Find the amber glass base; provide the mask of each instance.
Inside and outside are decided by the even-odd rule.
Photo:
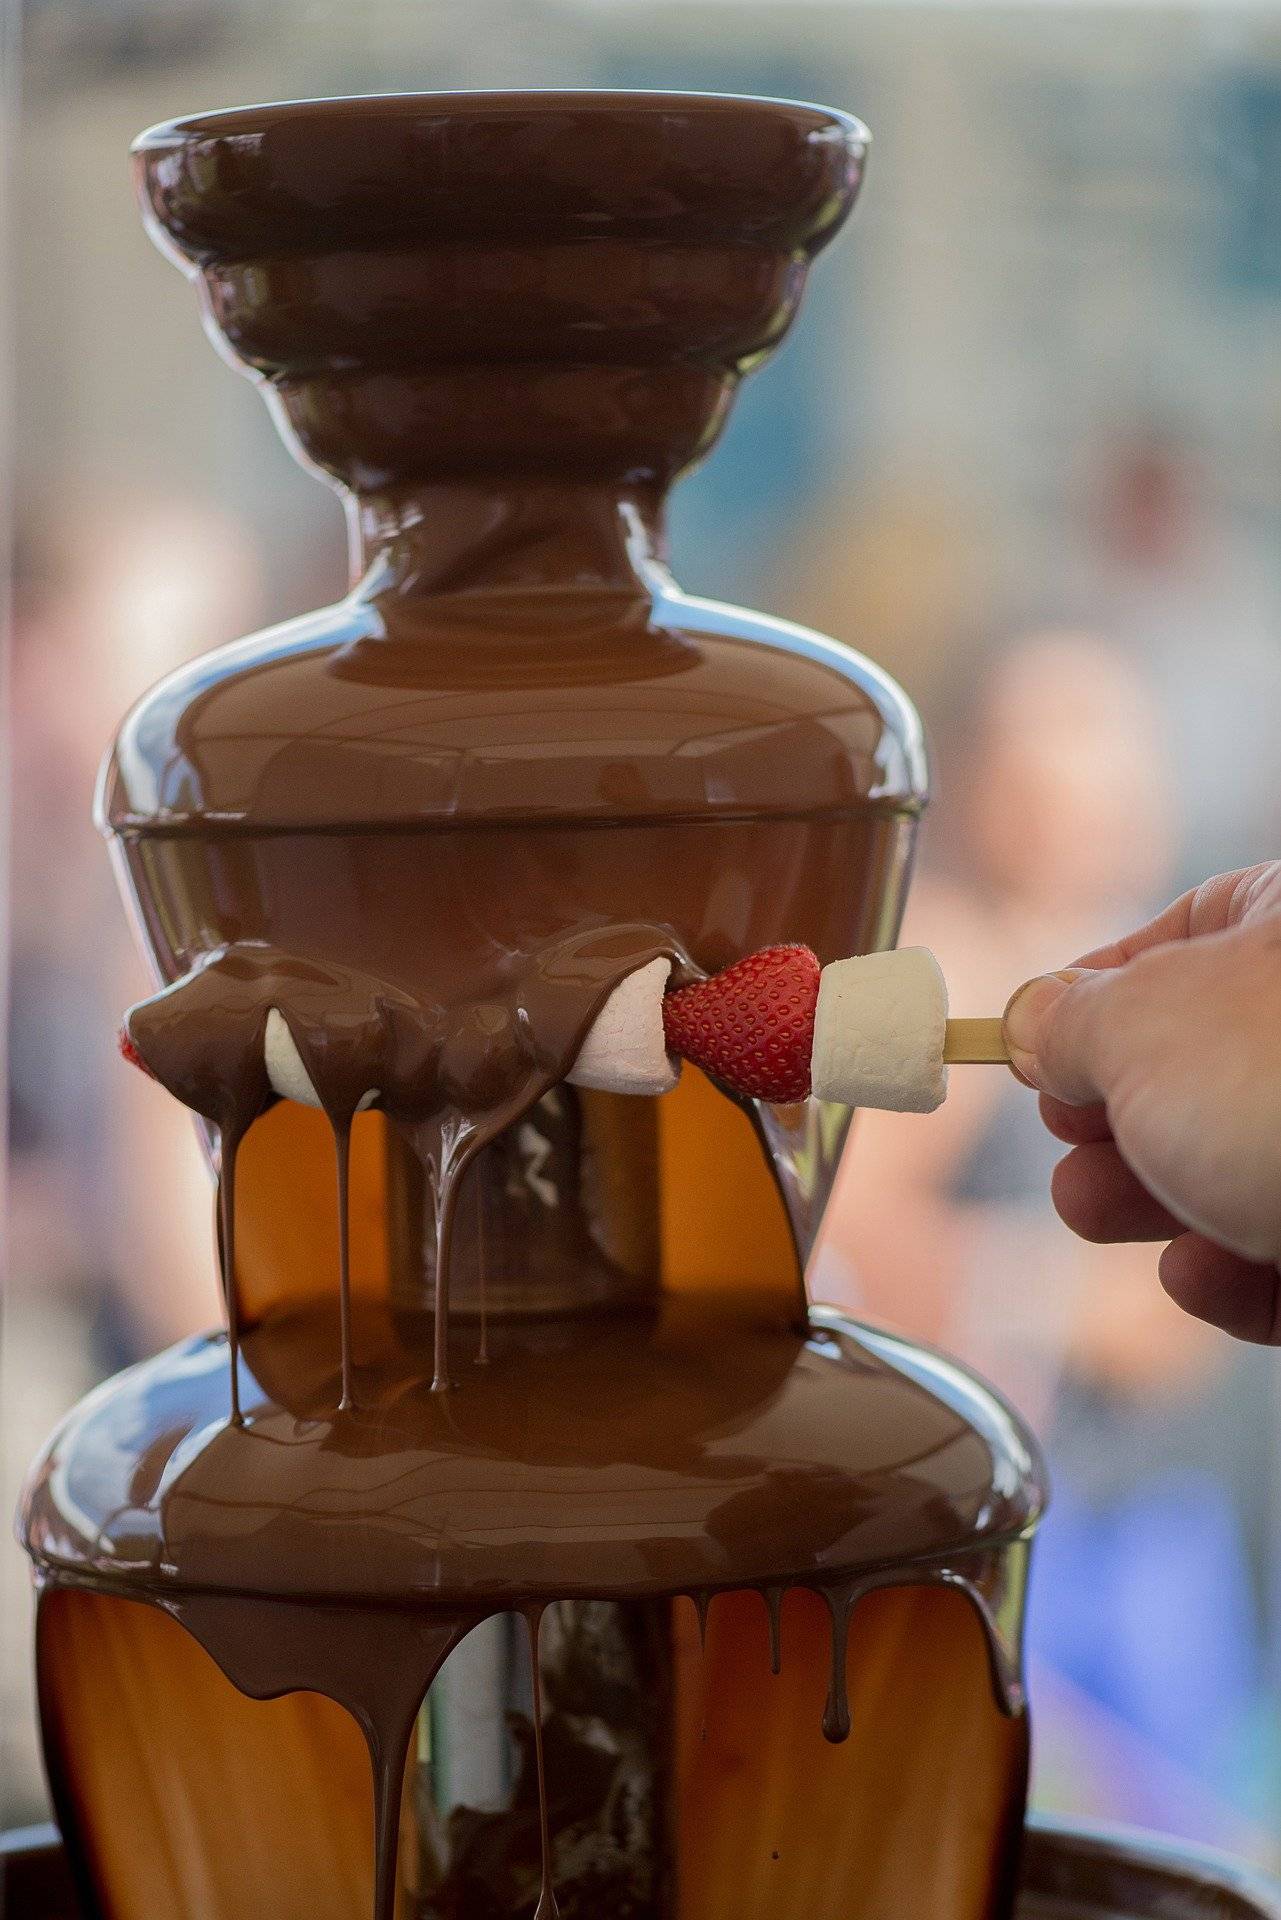
[[[712,1605],[704,1655],[692,1606],[677,1601],[670,1618],[675,1700],[667,1742],[668,1841],[650,1913],[688,1920],[903,1920],[987,1920],[1008,1910],[1001,1865],[1022,1806],[1027,1725],[1001,1717],[993,1699],[980,1625],[960,1594],[926,1589],[872,1594],[856,1612],[849,1635],[850,1695],[854,1733],[838,1747],[820,1736],[829,1634],[826,1610],[813,1594],[793,1593],[784,1605],[782,1673],[771,1675],[765,1611],[757,1594],[725,1595]],[[47,1744],[65,1810],[89,1850],[84,1864],[106,1920],[152,1920],[196,1912],[212,1920],[365,1920],[372,1894],[372,1809],[368,1762],[357,1726],[331,1702],[306,1694],[255,1703],[236,1692],[203,1650],[169,1617],[139,1602],[61,1591],[43,1604],[39,1644]],[[415,1920],[451,1910],[414,1881],[423,1853],[415,1822],[411,1757],[402,1823],[402,1918]],[[553,1806],[573,1784],[553,1777],[548,1789]],[[536,1877],[536,1835],[529,1834],[528,1871]],[[578,1912],[570,1879],[561,1912]]]

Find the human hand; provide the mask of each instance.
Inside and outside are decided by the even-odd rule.
[[[1051,1190],[1058,1213],[1083,1238],[1098,1242],[1169,1240],[1160,1258],[1160,1281],[1178,1305],[1244,1340],[1281,1345],[1281,861],[1217,877],[1179,899],[1148,925],[1058,974],[1042,976],[1019,989],[1006,1008],[1005,1031],[1015,1069],[1041,1093],[1041,1114],[1050,1131],[1072,1148],[1056,1168]]]

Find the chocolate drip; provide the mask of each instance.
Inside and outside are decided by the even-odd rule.
[[[437,1123],[425,1123],[415,1130],[415,1140],[431,1200],[434,1246],[435,1297],[433,1315],[433,1358],[431,1388],[434,1393],[447,1391],[451,1384],[449,1368],[449,1311],[452,1233],[459,1181],[477,1142],[474,1128],[453,1112]]]
[[[527,1610],[525,1616],[530,1662],[532,1699],[531,1718],[536,1772],[540,1861],[540,1890],[534,1920],[558,1920],[558,1909],[552,1874],[552,1857],[545,1755],[539,1645],[542,1608]]]
[[[475,1187],[475,1269],[478,1293],[479,1313],[478,1343],[474,1361],[478,1365],[489,1365],[488,1339],[488,1302],[485,1197],[483,1187],[478,1183]]]
[[[762,1589],[762,1596],[766,1605],[768,1618],[771,1673],[776,1677],[780,1674],[782,1661],[781,1630],[781,1614],[784,1591],[782,1587],[772,1585]]]
[[[235,1171],[241,1136],[238,1131],[224,1127],[219,1133],[218,1207],[220,1284],[227,1318],[230,1397],[230,1419],[238,1426],[242,1421],[240,1401],[240,1320],[235,1277]]]
[[[823,1737],[833,1744],[839,1744],[848,1738],[850,1731],[850,1718],[846,1672],[848,1632],[854,1597],[854,1589],[837,1584],[822,1586],[820,1591],[828,1609],[831,1626],[831,1657],[828,1690],[822,1721]]]
[[[333,1128],[337,1182],[339,1261],[340,1358],[341,1382],[340,1411],[347,1412],[354,1407],[351,1320],[350,1195],[350,1149],[351,1117],[334,1121]]]
[[[399,1826],[405,1762],[418,1708],[416,1701],[401,1720],[372,1720],[368,1737],[374,1787],[374,1822],[375,1856],[373,1920],[395,1920]]]
[[[235,1686],[253,1698],[272,1698],[289,1691],[312,1690],[334,1700],[356,1719],[368,1748],[373,1781],[375,1858],[373,1920],[395,1920],[399,1813],[406,1754],[419,1705],[446,1657],[476,1622],[475,1614],[427,1611],[370,1613],[339,1606],[302,1606],[218,1596],[186,1596],[166,1603],[167,1609],[199,1640]]]
[[[943,1584],[960,1584],[973,1603],[984,1626],[994,1687],[1002,1710],[1011,1717],[1025,1710],[1026,1696],[1022,1652],[1022,1633],[1031,1545],[1031,1528],[1000,1552],[980,1556],[961,1581],[949,1572],[939,1575]]]

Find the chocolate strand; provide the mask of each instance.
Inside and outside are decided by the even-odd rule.
[[[335,1150],[338,1210],[341,1396],[338,1410],[348,1412],[354,1409],[351,1325],[350,1240],[350,1149],[352,1118],[338,1120],[331,1117]]]
[[[447,1165],[442,1129],[438,1129],[436,1151],[428,1161],[427,1172],[432,1198],[435,1261],[435,1294],[433,1328],[433,1362],[432,1393],[449,1390],[449,1288],[453,1209],[452,1183]]]
[[[831,1651],[829,1685],[822,1723],[823,1737],[833,1744],[843,1743],[849,1736],[851,1725],[846,1671],[848,1628],[854,1598],[849,1588],[825,1587],[821,1590],[829,1611],[831,1630]]]
[[[762,1591],[768,1617],[771,1674],[778,1676],[781,1671],[781,1612],[785,1589],[778,1586],[769,1586]]]
[[[479,1337],[475,1363],[481,1365],[489,1365],[488,1334],[486,1211],[483,1179],[477,1177],[474,1182],[476,1210],[476,1268],[479,1302]]]
[[[700,1741],[705,1744],[708,1736],[707,1715],[708,1673],[707,1668],[707,1631],[711,1594],[706,1590],[701,1590],[692,1595],[697,1617],[700,1649]]]
[[[220,1129],[218,1187],[220,1280],[224,1299],[227,1324],[230,1379],[230,1423],[235,1426],[243,1425],[239,1385],[240,1328],[235,1281],[235,1175],[237,1155],[242,1135],[239,1129],[226,1124]]]
[[[376,1734],[369,1739],[374,1788],[375,1866],[373,1920],[395,1920],[399,1845],[399,1822],[405,1762],[413,1720],[396,1739],[385,1742]]]
[[[532,1719],[538,1802],[541,1873],[540,1892],[533,1920],[558,1920],[559,1911],[553,1886],[550,1828],[542,1721],[542,1699],[539,1657],[539,1638],[543,1610],[540,1606],[525,1613],[531,1664],[532,1702]]]

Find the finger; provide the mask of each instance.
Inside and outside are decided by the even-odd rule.
[[[1095,949],[1075,963],[1084,969],[1102,969],[1119,967],[1139,953],[1157,945],[1218,932],[1238,923],[1256,888],[1272,875],[1275,863],[1263,863],[1254,867],[1220,874],[1180,896],[1153,919],[1118,940]]]
[[[1083,1239],[1100,1244],[1167,1240],[1184,1232],[1184,1225],[1147,1191],[1110,1141],[1079,1145],[1058,1163],[1051,1180],[1052,1199],[1062,1221]]]
[[[1039,1103],[1042,1120],[1050,1133],[1064,1143],[1073,1146],[1109,1140],[1113,1137],[1106,1109],[1102,1104],[1074,1106],[1058,1100],[1051,1095],[1042,1092]]]
[[[1107,1012],[1124,972],[1070,969],[1031,980],[1016,992],[1005,1010],[1003,1028],[1013,1067],[1032,1085],[1069,1105],[1097,1105],[1107,1098],[1114,1039]]]
[[[1281,1275],[1275,1265],[1248,1261],[1194,1232],[1186,1232],[1171,1241],[1159,1259],[1160,1282],[1171,1298],[1188,1312],[1244,1341],[1272,1345],[1281,1344]]]

